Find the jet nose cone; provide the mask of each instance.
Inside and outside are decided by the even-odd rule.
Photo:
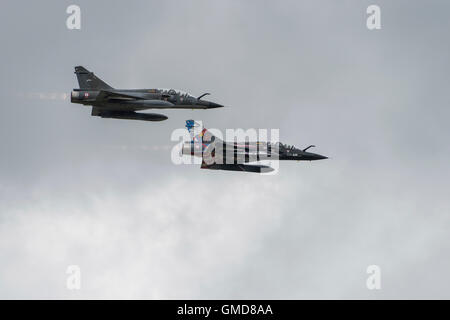
[[[223,105],[216,103],[212,102],[208,102],[208,109],[215,108],[219,108],[224,107]]]
[[[206,109],[219,108],[224,107],[223,105],[209,101],[205,100],[197,100],[197,104],[201,106]]]
[[[328,159],[328,157],[319,154],[313,153],[308,152],[304,154],[303,158],[310,161],[317,160]]]
[[[317,154],[316,156],[316,160],[328,159],[328,157],[321,155]]]
[[[328,159],[328,157],[318,154],[312,154],[312,160],[317,160]]]

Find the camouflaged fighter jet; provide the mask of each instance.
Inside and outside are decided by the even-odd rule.
[[[223,107],[223,105],[201,99],[210,93],[204,93],[197,98],[185,92],[179,90],[158,88],[156,89],[114,89],[82,66],[76,66],[75,71],[80,89],[74,89],[71,93],[71,102],[74,103],[92,106],[92,116],[99,116],[103,118],[130,119],[134,120],[157,121],[162,121],[169,118],[165,115],[153,113],[139,113],[138,111],[149,109],[209,109]]]
[[[227,142],[222,140],[215,136],[209,131],[193,120],[186,120],[186,126],[192,139],[183,143],[181,149],[181,154],[199,157],[202,157],[201,169],[223,170],[265,173],[273,171],[273,167],[257,164],[246,164],[263,160],[286,160],[309,161],[326,159],[329,157],[306,151],[315,146],[311,145],[303,149],[301,149],[278,142],[274,144],[267,142],[256,141],[252,142]],[[198,135],[194,133],[194,127],[200,127]]]

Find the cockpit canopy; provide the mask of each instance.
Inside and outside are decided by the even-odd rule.
[[[184,91],[176,89],[168,88],[158,88],[159,91],[163,94],[173,95],[177,95],[185,97],[193,97],[192,95]]]
[[[298,149],[293,145],[290,145],[284,144],[280,142],[277,142],[273,145],[275,145],[281,150],[294,150]]]

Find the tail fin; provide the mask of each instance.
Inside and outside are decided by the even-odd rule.
[[[186,120],[186,124],[185,126],[188,130],[191,135],[191,141],[194,142],[204,143],[208,144],[216,140],[217,139],[218,140],[212,133],[205,128],[203,127],[202,123],[197,122],[193,120]],[[199,129],[194,129],[197,128]]]
[[[113,89],[113,88],[100,79],[94,75],[94,73],[89,71],[83,67],[81,66],[76,66],[75,69],[75,73],[77,76],[78,81],[80,89],[96,90],[101,89]]]

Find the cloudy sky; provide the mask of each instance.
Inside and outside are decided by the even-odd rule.
[[[0,179],[0,298],[141,298],[160,299],[253,298],[257,299],[364,298],[450,298],[450,237],[449,104],[448,78],[450,74],[448,1],[232,1],[82,1],[6,1],[0,13],[1,56]],[[246,173],[199,170],[198,165],[176,166],[170,161],[171,133],[191,117],[213,128],[280,128],[280,141],[302,147],[315,143],[316,151],[332,159],[308,163],[282,163],[277,175],[268,176]],[[211,91],[211,99],[228,107],[203,111],[166,110],[169,120],[156,123],[91,117],[89,108],[72,104],[63,96],[78,86],[72,67],[83,64],[115,88],[175,87],[197,95]],[[366,6],[376,3],[381,7],[382,30],[369,31],[366,26]],[[74,3],[81,7],[81,30],[66,29],[66,7]],[[67,266],[78,265],[81,269],[81,290],[67,290]],[[378,265],[381,269],[381,290],[367,290],[367,266]]]

